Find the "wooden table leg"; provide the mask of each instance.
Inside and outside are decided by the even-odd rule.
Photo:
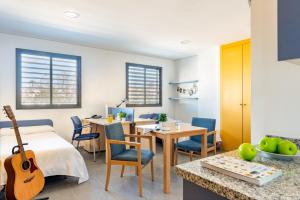
[[[164,155],[164,163],[163,185],[163,192],[165,193],[169,193],[170,191],[170,176],[171,160],[170,156],[171,158],[170,146],[171,140],[170,135],[165,135],[163,147]]]
[[[156,155],[156,148],[157,150],[156,143],[156,137],[154,136],[152,136],[152,145],[153,151]]]
[[[173,168],[174,164],[174,144],[175,140],[173,138],[171,141],[170,148],[170,153],[171,165]]]
[[[129,126],[130,134],[136,134],[135,130],[136,132],[136,130],[134,122],[133,124],[132,122]],[[136,139],[133,137],[131,137],[130,140],[130,142],[136,142]]]
[[[203,133],[201,138],[202,145],[201,154],[201,158],[203,158],[207,157],[207,130],[202,130],[205,131],[204,135]]]

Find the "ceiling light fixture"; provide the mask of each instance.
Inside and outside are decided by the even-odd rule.
[[[189,40],[182,40],[180,43],[180,44],[185,45],[190,44],[192,42]]]
[[[80,14],[78,12],[72,11],[65,11],[64,14],[65,17],[75,19],[75,18],[79,18]]]

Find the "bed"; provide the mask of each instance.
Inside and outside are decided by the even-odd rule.
[[[78,183],[83,183],[89,179],[88,172],[84,160],[79,152],[72,145],[57,134],[53,127],[53,122],[48,119],[46,120],[31,120],[17,121],[21,135],[23,143],[29,143],[25,146],[25,150],[30,149],[35,152],[37,163],[45,177],[61,175],[77,177],[79,178]],[[4,166],[5,158],[11,155],[12,148],[16,145],[16,140],[14,132],[11,126],[11,122],[5,122],[1,121],[0,124],[0,186],[6,184],[7,175]]]

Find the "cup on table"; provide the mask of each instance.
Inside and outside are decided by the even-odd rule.
[[[175,126],[176,130],[180,130],[181,128],[181,120],[180,122],[179,120],[175,122]]]
[[[112,123],[113,121],[113,115],[108,115],[107,120],[108,123]]]

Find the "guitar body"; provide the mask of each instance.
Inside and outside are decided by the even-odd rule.
[[[35,156],[33,151],[29,150],[24,152],[27,159],[24,163],[22,160],[21,154],[19,153],[12,155],[6,159],[4,164],[7,174],[6,196],[7,200],[31,200],[41,192],[44,186],[45,182],[43,174],[41,170],[37,167]]]

